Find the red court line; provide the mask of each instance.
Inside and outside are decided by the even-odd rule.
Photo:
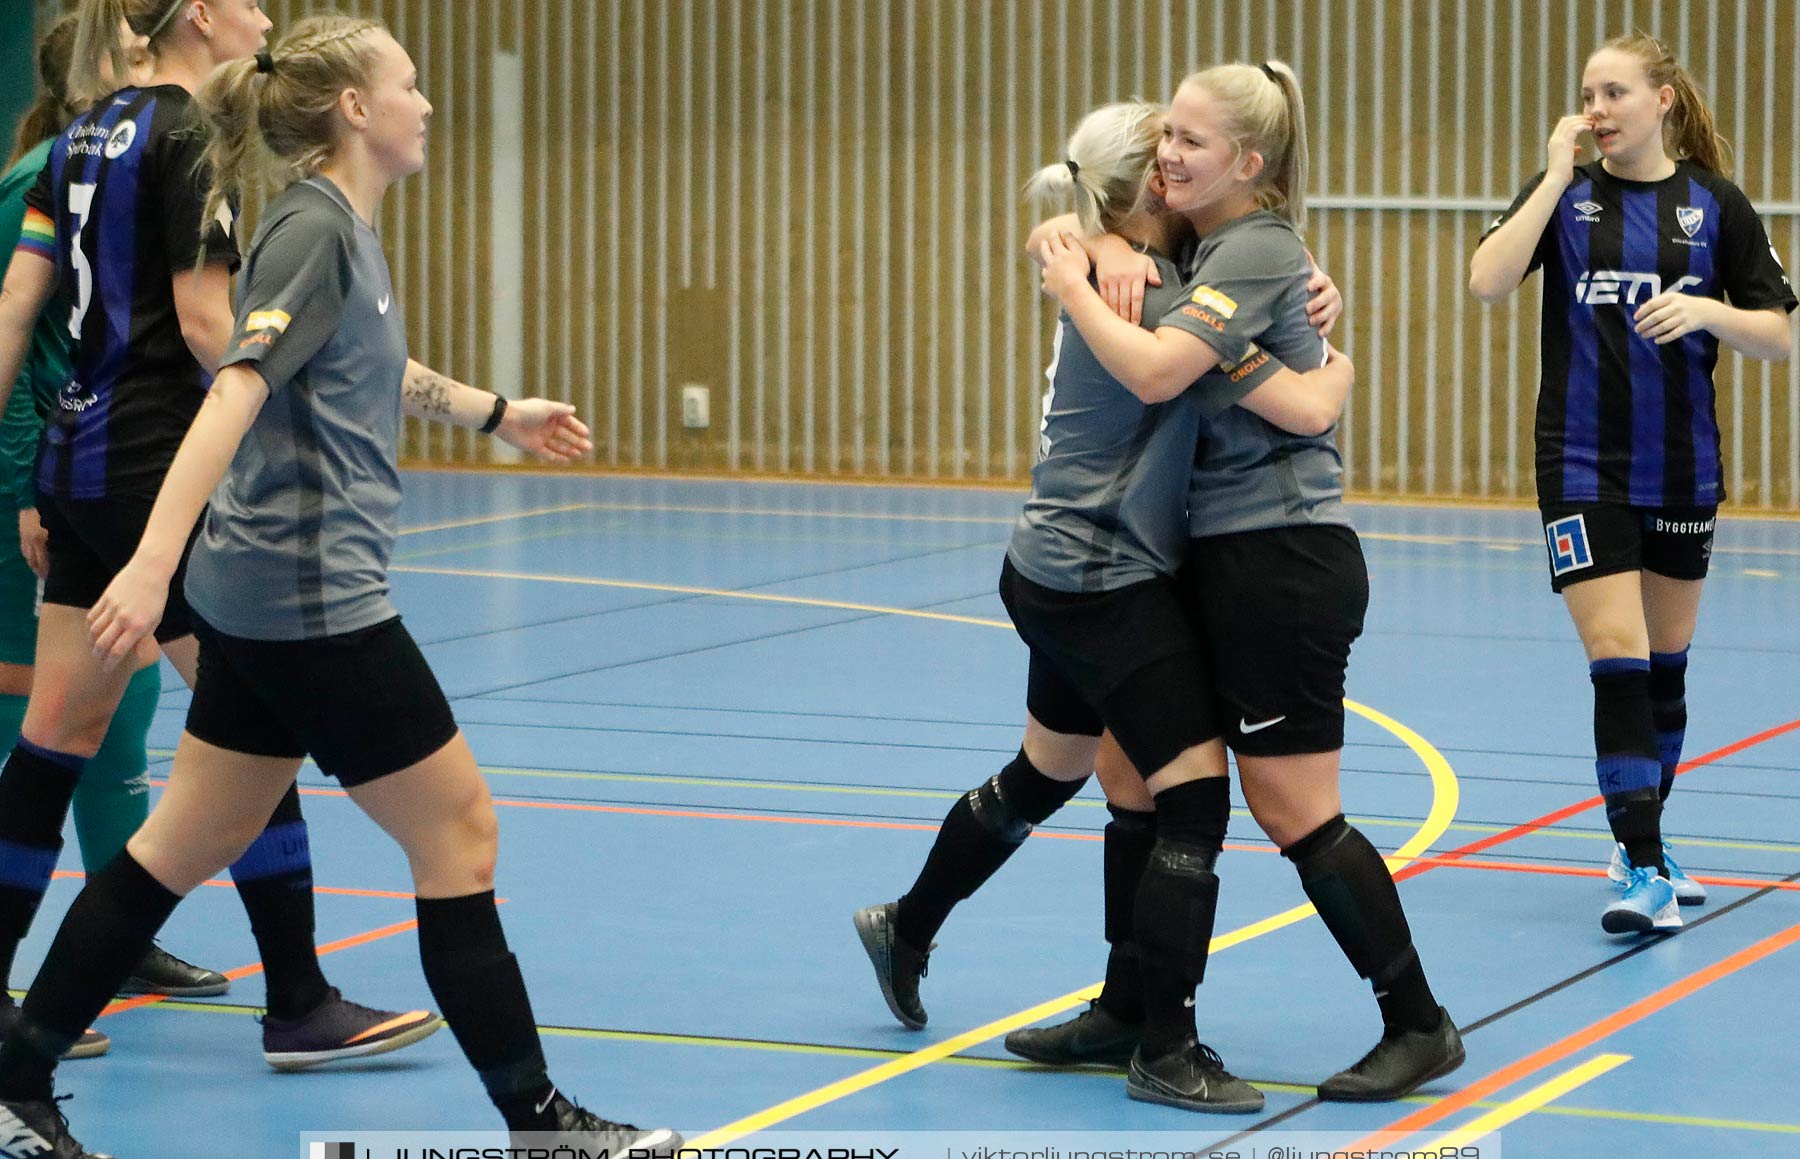
[[[1453,861],[1437,857],[1426,856],[1418,859],[1419,863],[1451,868],[1561,876],[1604,878],[1607,872],[1605,868],[1462,859]],[[1800,882],[1707,874],[1691,874],[1692,879],[1704,885],[1753,889],[1769,889],[1800,892]]]
[[[1417,862],[1394,874],[1396,881],[1404,880],[1442,864],[1482,852],[1602,804],[1604,798],[1595,796],[1577,802],[1432,858],[1431,863]],[[1766,730],[1684,762],[1676,769],[1679,776],[1800,728],[1800,718]]]
[[[416,920],[408,920],[317,946],[317,952],[320,957],[342,950],[356,947],[415,929],[417,925]],[[169,1000],[169,995],[144,995],[114,1001],[102,1010],[100,1018],[153,1005]],[[225,977],[234,981],[264,972],[262,964],[258,962],[224,972]]]
[[[1350,1153],[1385,1149],[1404,1137],[1432,1126],[1540,1070],[1564,1060],[1603,1039],[1642,1020],[1709,985],[1800,941],[1800,923],[1736,952],[1525,1057],[1349,1146]]]

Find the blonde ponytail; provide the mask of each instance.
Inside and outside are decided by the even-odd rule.
[[[1115,230],[1144,204],[1164,123],[1164,110],[1157,105],[1139,100],[1101,106],[1082,119],[1066,143],[1066,160],[1043,167],[1027,181],[1022,194],[1030,201],[1062,202],[1072,197],[1074,211],[1086,236]]]

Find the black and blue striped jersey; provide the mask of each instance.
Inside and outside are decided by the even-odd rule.
[[[1662,292],[1677,291],[1728,301],[1734,308],[1795,308],[1796,299],[1752,204],[1730,180],[1683,160],[1670,177],[1654,182],[1622,181],[1597,164],[1579,167],[1537,245],[1528,269],[1544,268],[1541,332],[1542,371],[1536,421],[1537,477],[1540,502],[1612,502],[1645,507],[1715,506],[1725,498],[1713,380],[1720,344],[1712,333],[1700,329],[1662,347],[1634,332],[1636,308]],[[1540,172],[1483,235],[1483,240],[1518,210],[1544,178]]]
[[[191,112],[189,94],[177,85],[121,89],[75,120],[56,141],[27,203],[55,223],[54,261],[75,347],[73,373],[47,429],[37,478],[40,491],[70,499],[94,499],[117,494],[154,495],[201,402],[207,380],[183,338],[175,306],[173,278],[190,275],[202,242],[201,222],[207,177],[200,169],[206,136]],[[207,261],[237,264],[238,256],[227,213],[205,231]]]

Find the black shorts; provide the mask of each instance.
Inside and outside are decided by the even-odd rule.
[[[1193,539],[1180,577],[1183,593],[1196,616],[1219,699],[1222,735],[1235,752],[1253,756],[1277,756],[1338,751],[1344,746],[1344,684],[1351,644],[1361,635],[1369,596],[1366,564],[1356,534],[1346,526],[1304,525]]]
[[[458,730],[446,697],[399,616],[362,630],[324,638],[294,641],[251,640],[219,633],[196,617],[200,665],[185,730],[200,740],[229,751],[256,756],[300,758],[310,755],[321,770],[350,788],[405,769],[432,755],[453,739]]]
[[[1020,636],[1032,650],[1026,704],[1033,717],[1055,733],[1094,736],[1109,728],[1125,753],[1147,778],[1186,750],[1219,736],[1211,688],[1191,622],[1183,611],[1176,586],[1168,579],[1153,579],[1106,592],[1070,593],[1044,587],[1019,574],[1009,560],[1003,565],[999,591]]]
[[[1608,503],[1540,503],[1553,590],[1559,593],[1571,584],[1624,572],[1645,571],[1677,580],[1702,580],[1708,573],[1717,516],[1717,506],[1647,508]]]
[[[38,511],[47,533],[48,575],[44,583],[43,602],[83,609],[91,608],[137,549],[155,499],[133,496],[118,496],[94,500],[64,499],[40,493]],[[159,645],[193,634],[193,618],[183,592],[187,563],[199,525],[195,527],[172,578],[161,621],[153,634]]]

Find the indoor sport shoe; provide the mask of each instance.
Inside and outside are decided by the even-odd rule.
[[[1432,1031],[1385,1030],[1381,1039],[1360,1061],[1320,1083],[1316,1091],[1321,1101],[1378,1102],[1400,1099],[1427,1082],[1455,1071],[1466,1059],[1459,1031],[1445,1009],[1439,1006],[1440,1025]]]
[[[510,1133],[512,1149],[544,1149],[575,1148],[595,1155],[628,1156],[672,1157],[685,1143],[679,1134],[667,1128],[647,1129],[606,1120],[585,1109],[553,1090],[551,1095],[556,1122],[554,1130]]]
[[[109,1053],[112,1042],[108,1036],[90,1027],[63,1056],[64,1061],[97,1057]],[[21,1015],[19,1007],[0,994],[0,1042],[4,1042],[11,1034]]]
[[[1665,841],[1662,845],[1663,859],[1668,872],[1668,879],[1674,891],[1677,902],[1684,906],[1704,904],[1707,899],[1706,887],[1685,873],[1673,859],[1671,846]],[[1630,868],[1622,844],[1615,843],[1612,859],[1607,872],[1608,879],[1616,884],[1624,881]]]
[[[334,986],[325,1001],[304,1017],[286,1022],[265,1015],[261,1020],[265,1060],[277,1071],[294,1071],[338,1060],[370,1056],[397,1050],[429,1037],[445,1024],[437,1014],[427,1011],[393,1012],[373,1009],[345,999]]]
[[[1032,1027],[1013,1031],[1004,1038],[1003,1046],[1011,1053],[1038,1063],[1055,1066],[1095,1064],[1123,1067],[1128,1065],[1141,1040],[1142,1024],[1121,1021],[1094,1000],[1083,1013],[1065,1022],[1047,1027]]]
[[[883,996],[891,1012],[907,1029],[918,1030],[926,1025],[928,1016],[919,998],[919,982],[927,974],[929,954],[935,944],[921,952],[900,938],[895,928],[898,903],[891,902],[858,910],[853,916],[853,924],[873,966]]]
[[[206,997],[224,994],[230,989],[230,981],[221,973],[196,966],[176,957],[154,943],[143,960],[117,991],[121,995],[152,994],[179,997]]]
[[[0,1159],[113,1159],[108,1155],[87,1152],[69,1133],[67,1120],[57,1105],[58,1101],[0,1101]]]
[[[1263,1094],[1249,1083],[1228,1073],[1216,1051],[1204,1044],[1191,1041],[1179,1049],[1156,1059],[1145,1059],[1141,1047],[1130,1059],[1126,1088],[1129,1098],[1210,1113],[1254,1113],[1262,1110],[1265,1102]]]
[[[1601,923],[1607,933],[1626,934],[1678,929],[1683,923],[1671,882],[1657,874],[1654,868],[1633,866],[1629,869],[1625,879],[1617,884],[1622,896],[1603,910]]]

